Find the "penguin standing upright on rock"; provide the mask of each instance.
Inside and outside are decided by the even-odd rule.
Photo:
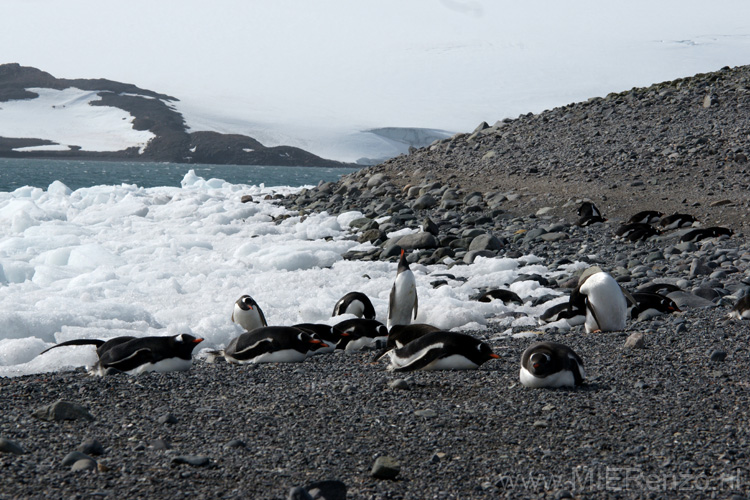
[[[578,285],[571,295],[569,302],[571,309],[575,307],[586,311],[585,328],[586,332],[607,331],[620,331],[625,329],[627,317],[627,302],[624,292],[612,276],[601,270],[597,265],[586,270],[579,279]]]
[[[418,310],[418,301],[415,278],[413,273],[410,269],[405,256],[405,252],[402,248],[396,277],[390,293],[388,312],[387,325],[388,331],[395,325],[405,325],[411,323],[412,317],[416,318]]]

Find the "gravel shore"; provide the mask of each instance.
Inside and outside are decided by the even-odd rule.
[[[507,324],[499,322],[473,334],[489,342],[501,359],[488,361],[476,371],[395,373],[385,371],[385,362],[371,364],[372,352],[315,356],[301,363],[237,367],[197,360],[190,372],[93,378],[80,371],[0,379],[0,439],[0,482],[0,498],[288,498],[291,489],[324,480],[337,480],[347,487],[347,498],[380,499],[557,498],[745,498],[750,490],[750,382],[747,322],[725,318],[733,303],[750,285],[750,246],[744,233],[749,202],[743,148],[749,141],[749,69],[742,67],[595,100],[511,121],[448,140],[280,201],[292,210],[362,211],[365,216],[351,238],[374,242],[376,250],[346,255],[351,259],[395,259],[394,249],[408,244],[387,239],[386,233],[401,227],[416,227],[429,218],[438,229],[438,237],[409,242],[410,260],[425,264],[469,262],[478,255],[518,258],[533,253],[551,270],[574,260],[600,265],[629,290],[658,280],[677,284],[683,291],[680,313],[629,324],[624,332],[586,333],[579,327],[541,332],[537,327],[511,328],[538,332],[531,337],[509,337]],[[526,389],[517,382],[521,351],[538,338],[569,344],[584,360],[588,380],[578,389]],[[682,244],[679,231],[667,231],[646,241],[630,242],[613,238],[618,225],[643,208],[696,214],[703,226],[727,225],[735,235]],[[59,400],[81,405],[92,418],[50,422],[32,413]],[[585,197],[595,201],[609,221],[587,227],[575,226],[577,204]],[[395,479],[375,479],[370,472],[378,457],[392,457],[401,467]],[[642,332],[643,347],[626,347],[627,338]],[[547,286],[563,289],[575,276],[570,274]],[[655,148],[651,156],[622,144]],[[389,223],[373,224],[375,216],[391,214]],[[78,456],[63,459],[80,448],[91,460]],[[674,144],[674,156],[662,144]]]

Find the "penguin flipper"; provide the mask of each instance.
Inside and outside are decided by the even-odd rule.
[[[636,300],[631,293],[620,286],[620,288],[626,300],[632,305],[637,307],[637,305],[638,305]]]
[[[422,355],[406,365],[395,368],[393,371],[402,372],[419,370],[425,367],[442,356],[443,352],[443,348],[441,344],[432,348],[425,350]]]
[[[105,341],[97,339],[76,339],[57,344],[51,347],[46,349],[40,353],[40,355],[45,353],[52,349],[59,347],[67,346],[80,345],[93,345],[97,347],[97,348],[103,345]]]
[[[149,348],[142,348],[135,351],[128,356],[118,359],[109,360],[109,358],[116,358],[116,356],[110,356],[113,350],[108,351],[100,358],[99,365],[104,369],[112,367],[121,371],[126,372],[131,370],[145,363],[154,361],[153,351]]]
[[[391,346],[386,346],[385,348],[380,351],[373,357],[372,361],[373,363],[378,361],[390,351],[395,347]]]
[[[265,327],[268,326],[266,319],[262,310],[259,305],[254,306],[256,307],[258,313],[263,326]]]
[[[249,359],[265,353],[272,352],[274,343],[271,338],[265,338],[247,346],[243,346],[242,349],[230,351],[227,348],[224,353],[236,359]]]
[[[416,319],[418,311],[418,296],[415,288],[415,293],[413,309],[413,319]]]
[[[393,313],[395,309],[396,303],[396,288],[395,284],[394,284],[391,289],[390,295],[389,296],[388,319],[392,319]]]
[[[586,300],[586,307],[591,313],[597,326],[597,329],[601,329],[602,327],[598,317],[592,303],[588,300]]]

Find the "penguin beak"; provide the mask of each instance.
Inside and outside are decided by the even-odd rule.
[[[534,363],[533,366],[534,369],[538,369],[540,365],[539,363]]]
[[[317,339],[311,339],[309,342],[309,343],[314,344],[318,344],[318,345],[322,344],[326,344],[322,341]]]
[[[192,343],[197,344],[203,341],[205,339],[201,338],[196,338],[196,339],[192,341],[194,342]]]
[[[492,353],[490,354],[490,358],[495,359],[499,359],[500,356],[498,354]]]

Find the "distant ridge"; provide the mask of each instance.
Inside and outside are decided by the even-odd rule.
[[[40,94],[28,89],[42,89],[61,90],[73,88],[96,93],[100,100],[77,104],[82,107],[95,106],[118,108],[132,116],[132,130],[148,132],[154,136],[142,148],[125,145],[121,150],[97,151],[74,144],[61,144],[50,137],[44,137],[44,116],[35,117],[30,109],[25,121],[38,120],[39,137],[14,137],[0,136],[0,157],[23,158],[95,159],[192,163],[291,166],[339,167],[352,165],[322,158],[299,148],[288,146],[267,147],[251,137],[235,134],[222,134],[215,132],[188,132],[183,116],[171,105],[177,98],[128,84],[105,79],[59,79],[48,73],[32,67],[25,67],[15,63],[0,65],[0,120],[3,120],[3,103],[14,101],[31,101],[38,98]]]

